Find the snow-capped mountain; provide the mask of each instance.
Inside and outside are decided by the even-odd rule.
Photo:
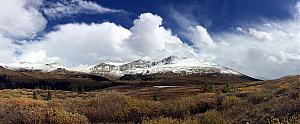
[[[212,82],[216,84],[233,83],[238,83],[250,81],[257,81],[257,79],[242,74],[233,70],[217,64],[203,60],[195,58],[180,58],[175,56],[171,56],[158,61],[150,61],[141,59],[126,63],[117,63],[109,62],[101,63],[97,65],[82,65],[75,67],[67,67],[60,65],[56,63],[46,64],[36,64],[24,62],[15,64],[0,64],[0,68],[6,69],[10,70],[12,74],[15,74],[15,80],[27,78],[25,74],[29,74],[29,78],[33,74],[37,74],[37,79],[51,76],[56,75],[64,76],[64,78],[74,77],[76,78],[80,78],[84,77],[87,78],[91,77],[92,80],[96,80],[100,77],[115,81],[127,82],[127,81],[139,83],[144,82],[153,83],[163,85],[172,85],[195,84],[202,84],[206,82]],[[1,71],[6,74],[7,71]]]
[[[153,62],[140,59],[129,63],[118,65],[112,64],[102,63],[90,69],[90,72],[93,73],[105,75],[123,76],[125,74],[142,74],[146,75],[147,74],[168,73],[172,73],[184,75],[193,74],[216,74],[214,73],[222,74],[239,75],[243,75],[240,73],[225,67],[203,60],[195,58],[180,58],[175,56],[171,56],[158,61]]]
[[[5,64],[0,64],[0,66],[1,66],[7,69],[19,71],[29,71],[27,70],[34,71],[51,72],[51,71],[61,68],[67,68],[63,66],[58,64],[58,63],[41,64],[38,64],[26,62],[19,62],[21,63]]]
[[[203,60],[195,58],[180,58],[175,56],[171,56],[158,61],[151,61],[139,59],[128,63],[115,63],[111,62],[101,63],[97,65],[87,66],[88,65],[83,66],[83,65],[76,67],[66,67],[56,63],[44,64],[36,64],[25,62],[18,63],[12,64],[0,64],[0,65],[7,69],[20,71],[29,70],[46,72],[50,72],[59,69],[65,69],[71,71],[75,71],[95,74],[104,75],[108,75],[113,76],[120,77],[126,74],[141,74],[145,75],[150,74],[169,73],[173,73],[182,75],[197,74],[220,74],[239,75],[243,75],[240,73],[235,71],[217,64]]]

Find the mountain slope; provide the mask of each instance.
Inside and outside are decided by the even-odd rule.
[[[195,84],[215,83],[215,84],[238,83],[253,81],[257,81],[257,79],[248,76],[240,73],[231,69],[204,60],[193,58],[180,58],[175,56],[171,56],[158,61],[154,62],[143,60],[137,60],[129,63],[117,65],[102,63],[98,65],[91,69],[91,73],[102,75],[109,75],[117,77],[122,81],[137,82],[145,82],[149,84],[170,85]]]
[[[0,64],[0,66],[2,66],[7,69],[19,71],[37,71],[48,72],[61,68],[61,69],[63,68],[67,68],[63,66],[56,63],[42,64],[37,64],[26,62],[19,62],[21,63],[5,64]]]
[[[35,81],[38,80],[46,78],[51,78],[51,80],[57,80],[61,78],[65,80],[72,80],[72,82],[82,82],[79,80],[86,80],[86,82],[91,82],[85,78],[76,78],[79,77],[91,77],[95,76],[104,77],[115,81],[119,81],[123,83],[132,82],[130,83],[139,82],[145,82],[151,84],[170,85],[193,84],[215,83],[216,84],[237,83],[253,81],[258,80],[223,66],[203,60],[195,58],[180,58],[175,56],[171,56],[158,61],[137,60],[127,63],[102,63],[93,67],[91,66],[83,66],[79,68],[69,68],[59,65],[55,63],[49,64],[37,64],[27,63],[9,64],[3,65],[7,69],[14,72],[11,74],[17,74],[22,76],[14,76],[17,78],[24,77],[20,80],[28,79],[26,78],[31,77],[29,83],[34,76]],[[77,74],[77,77],[71,77]]]
[[[50,72],[46,72],[33,70],[11,70],[0,66],[0,89],[13,88],[26,88],[30,89],[39,88],[45,89],[70,90],[91,90],[100,89],[108,87],[118,85],[106,78],[99,76],[85,73],[68,71],[64,69],[57,69]]]
[[[209,74],[216,73],[234,75],[242,75],[241,73],[237,72],[225,67],[212,63],[200,59],[192,58],[179,58],[175,56],[171,56],[166,58],[165,58],[160,61],[154,62],[143,60],[138,60],[128,63],[120,65],[114,65],[110,64],[102,63],[90,69],[92,74],[93,73],[110,75],[114,75],[120,77],[125,75],[126,74],[142,74],[146,75],[149,74],[168,73],[172,73],[184,75],[197,74]]]

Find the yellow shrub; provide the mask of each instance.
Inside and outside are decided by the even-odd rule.
[[[75,113],[76,114],[71,113],[61,109],[53,109],[48,112],[48,120],[49,118],[48,122],[52,124],[88,124],[89,122],[87,118],[85,118],[85,116]]]
[[[45,122],[46,116],[45,118],[46,112],[47,111],[45,111],[47,107],[45,102],[36,100],[28,99],[14,99],[7,102],[5,106],[6,106],[4,111],[6,114],[3,118],[6,123],[21,123],[28,124],[32,123],[41,124]]]
[[[235,96],[229,96],[225,97],[226,98],[222,101],[222,105],[225,107],[230,107],[237,104],[241,103],[241,99]]]
[[[198,119],[193,118],[177,119],[172,118],[168,117],[164,118],[163,117],[159,118],[151,120],[145,120],[141,123],[144,124],[198,124],[200,123]]]
[[[70,113],[60,108],[55,108],[49,107],[45,101],[29,99],[27,98],[22,98],[20,99],[9,99],[5,100],[5,102],[2,101],[0,112],[5,114],[1,115],[0,118],[3,118],[3,123],[7,123],[9,124],[11,123],[16,124],[14,123],[30,124],[34,123],[35,124],[42,124],[46,123],[59,124],[71,124],[82,123],[84,124],[89,123],[88,121],[83,115]]]
[[[262,102],[268,101],[268,100],[273,98],[274,96],[274,94],[270,91],[260,91],[262,92],[258,92],[250,95],[248,99],[251,103],[258,104]]]
[[[222,116],[216,111],[212,110],[212,111],[205,112],[202,117],[201,120],[201,124],[225,124],[226,122]]]
[[[115,117],[119,118],[119,120],[123,120],[132,121],[136,123],[140,123],[145,117],[150,118],[158,117],[161,115],[162,115],[163,106],[161,102],[156,101],[142,100],[130,98],[128,98],[127,101],[127,105],[122,109],[121,113],[116,113]]]
[[[144,100],[130,97],[117,92],[103,92],[96,95],[97,96],[86,99],[78,98],[44,101],[40,100],[28,99],[23,98],[2,100],[0,102],[0,112],[0,121],[2,117],[5,123],[35,123],[37,124],[50,122],[56,124],[89,123],[89,121],[95,123],[111,123],[128,122],[141,123],[145,119],[151,119],[161,117],[180,118],[184,118],[191,115],[191,113],[201,113],[213,107],[217,104],[216,99],[214,94],[206,94],[187,97],[164,101],[158,101]],[[185,121],[173,119],[180,123],[189,122],[188,118],[183,120]],[[191,122],[194,122],[192,118]]]

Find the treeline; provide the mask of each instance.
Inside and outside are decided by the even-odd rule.
[[[0,75],[0,90],[3,89],[16,89],[20,88],[33,89],[54,90],[58,90],[75,91],[73,92],[82,91],[88,91],[106,88],[109,87],[118,85],[118,83],[111,82],[105,81],[92,84],[79,83],[75,83],[69,80],[58,80],[60,79],[48,81],[46,80],[27,81],[12,81],[5,73],[4,75]],[[98,77],[94,77],[92,78],[96,78]]]
[[[147,81],[151,81],[155,80],[155,77],[153,75],[149,75],[137,74],[125,74],[124,76],[120,77],[120,80],[138,80]]]

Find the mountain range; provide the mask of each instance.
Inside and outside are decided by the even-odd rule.
[[[92,90],[91,86],[98,86],[102,83],[109,84],[104,86],[113,86],[110,84],[138,84],[142,83],[148,85],[199,85],[207,83],[221,84],[234,83],[239,83],[253,81],[257,81],[258,79],[253,78],[231,69],[211,62],[195,58],[182,58],[174,56],[170,56],[158,61],[150,61],[141,59],[126,63],[115,63],[111,62],[101,63],[94,66],[84,66],[84,68],[72,67],[66,67],[56,63],[44,64],[34,64],[26,62],[15,64],[1,64],[0,76],[5,76],[16,83],[37,83],[43,81],[49,82],[52,84],[64,82],[69,85],[66,89],[70,90],[73,84],[78,85],[87,84],[81,82],[90,82],[89,87]]]

